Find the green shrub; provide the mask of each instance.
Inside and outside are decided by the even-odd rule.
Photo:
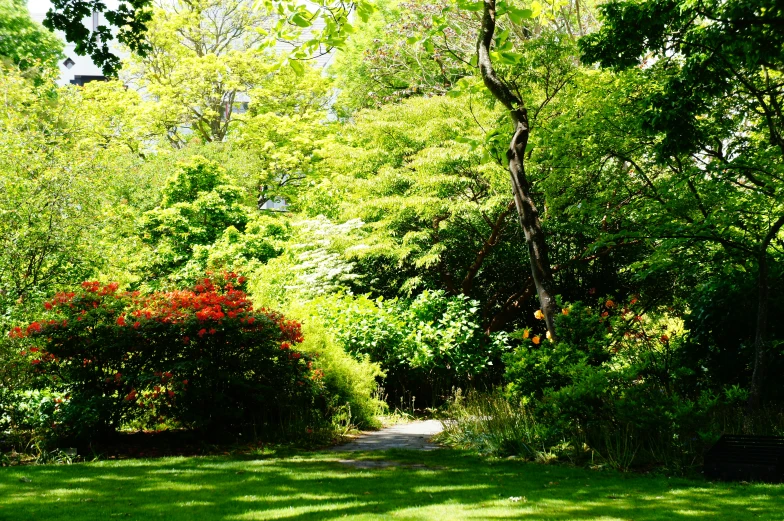
[[[411,300],[371,300],[365,296],[322,299],[317,301],[317,308],[346,350],[358,357],[369,357],[371,361],[379,363],[387,375],[384,384],[390,402],[415,397],[422,405],[439,405],[454,387],[471,388],[489,386],[500,377],[500,358],[510,347],[505,333],[487,335],[482,328],[478,314],[478,303],[463,296],[447,296],[443,291],[425,292]]]
[[[60,436],[88,439],[115,430],[128,422],[172,420],[184,426],[208,432],[229,432],[319,421],[323,393],[322,372],[315,370],[310,356],[292,348],[303,340],[299,324],[267,309],[254,311],[241,286],[243,279],[228,273],[223,280],[207,278],[191,289],[147,294],[117,292],[117,285],[86,282],[76,291],[56,295],[39,319],[24,328],[16,327],[9,333],[18,348],[17,359],[31,366],[37,388],[61,392],[64,398],[54,413],[56,433]]]
[[[357,358],[347,353],[335,339],[318,315],[304,315],[304,311],[288,309],[287,313],[298,317],[302,316],[302,327],[305,340],[297,348],[314,358],[314,367],[323,372],[323,383],[327,400],[328,416],[335,419],[360,428],[379,427],[376,417],[386,411],[386,404],[377,397],[378,389],[376,378],[381,378],[384,374],[379,365],[368,358]]]
[[[585,445],[611,466],[622,469],[640,465],[662,464],[673,469],[681,469],[698,461],[703,448],[727,428],[719,425],[718,418],[740,408],[743,393],[737,390],[716,394],[693,385],[695,373],[681,364],[684,340],[682,321],[665,311],[644,313],[636,298],[632,298],[628,304],[621,306],[609,299],[592,308],[578,302],[566,308],[556,321],[557,342],[534,338],[528,331],[519,333],[523,345],[505,357],[508,398],[526,403],[537,419],[542,435],[551,443],[568,439],[574,447]]]

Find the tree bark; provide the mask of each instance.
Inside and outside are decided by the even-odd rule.
[[[770,244],[784,224],[784,216],[782,216],[773,225],[761,244],[759,252],[758,295],[758,304],[755,337],[755,348],[754,365],[747,407],[747,415],[754,412],[759,408],[764,380],[764,372],[767,352],[765,342],[767,326],[769,289],[768,274],[768,258],[767,249]]]
[[[510,112],[515,129],[507,154],[513,192],[519,218],[528,246],[532,276],[551,338],[555,340],[554,318],[557,312],[552,274],[547,245],[538,212],[532,198],[524,167],[525,153],[530,131],[527,111],[524,102],[505,84],[497,76],[490,58],[490,51],[496,26],[496,0],[484,0],[484,10],[477,45],[477,61],[483,81],[488,89]]]

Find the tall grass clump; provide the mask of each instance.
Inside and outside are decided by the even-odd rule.
[[[444,430],[440,437],[440,441],[453,446],[476,450],[481,453],[500,456],[517,455],[525,457],[535,457],[541,440],[536,423],[533,417],[522,403],[514,403],[506,399],[500,391],[485,393],[470,390],[465,396],[459,388],[445,410],[447,419],[442,421]]]

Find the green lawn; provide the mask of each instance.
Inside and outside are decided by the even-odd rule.
[[[752,520],[784,520],[784,486],[759,484],[719,484],[681,479],[597,471],[505,461],[489,461],[465,453],[446,450],[427,453],[396,451],[369,454],[305,453],[251,457],[200,457],[113,461],[84,464],[0,468],[0,521],[68,521],[125,519],[152,520],[158,519],[197,521],[207,520],[310,519],[430,519],[445,521],[458,519],[603,520],[688,520],[701,519]],[[382,468],[359,468],[338,462],[345,459],[385,459],[407,464]]]

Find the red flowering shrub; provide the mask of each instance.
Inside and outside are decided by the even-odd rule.
[[[308,356],[293,349],[302,339],[300,325],[269,309],[254,310],[242,288],[243,278],[231,273],[216,279],[206,278],[192,289],[146,294],[119,292],[117,284],[84,283],[77,291],[57,294],[46,306],[39,320],[12,330],[9,336],[18,343],[20,356],[26,359],[42,385],[65,392],[66,398],[58,407],[58,426],[63,434],[85,437],[115,429],[129,421],[147,418],[174,420],[185,426],[210,430],[237,430],[251,425],[278,424],[293,414],[299,418],[313,413],[315,400],[321,389],[321,374],[313,371]]]

